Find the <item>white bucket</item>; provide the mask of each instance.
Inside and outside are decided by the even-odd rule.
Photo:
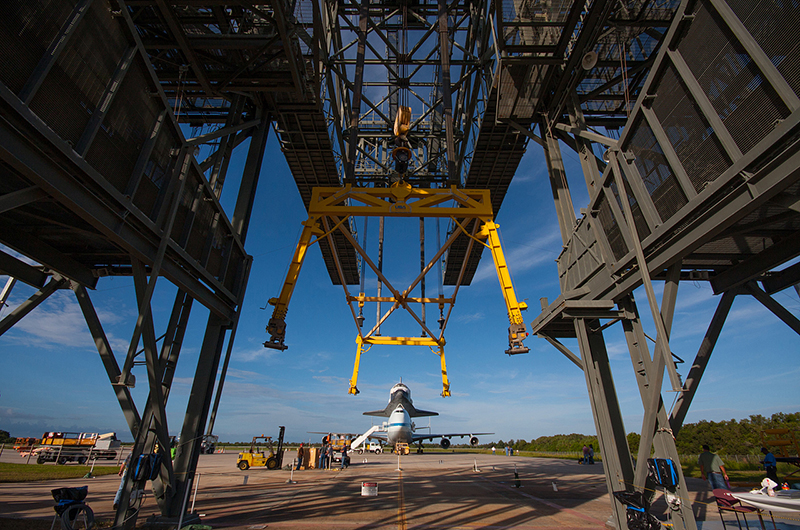
[[[362,482],[362,487],[361,496],[378,496],[378,484],[374,482]]]

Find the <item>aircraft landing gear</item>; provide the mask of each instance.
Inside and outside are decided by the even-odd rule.
[[[423,454],[423,446],[421,441],[417,449],[417,454]]]

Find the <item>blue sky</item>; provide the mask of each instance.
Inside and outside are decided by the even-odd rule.
[[[306,431],[366,431],[373,420],[360,412],[384,407],[390,387],[402,377],[418,407],[440,411],[431,421],[432,431],[495,431],[484,440],[530,439],[549,434],[595,432],[583,373],[544,340],[529,337],[530,354],[506,357],[508,318],[490,257],[486,254],[471,286],[462,288],[446,334],[446,354],[452,397],[442,399],[438,358],[425,347],[376,346],[362,357],[358,397],[346,393],[355,354],[355,328],[340,286],[331,285],[318,249],[311,248],[287,316],[287,352],[263,349],[271,307],[263,309],[269,298],[278,294],[306,212],[275,138],[270,138],[246,249],[255,259],[215,431],[225,441],[243,441],[259,434],[277,434],[277,425],[286,425],[288,441],[318,440]],[[132,439],[72,291],[58,292],[0,339],[0,428],[16,436],[38,436],[49,430],[105,432],[116,431],[123,440]],[[797,335],[753,299],[742,297],[735,302],[686,421],[740,419],[750,415],[800,411]],[[528,324],[538,315],[539,298],[559,296],[555,260],[561,245],[541,147],[531,142],[497,219],[518,295],[532,307],[524,317]],[[681,283],[671,345],[674,352],[687,361],[678,369],[685,378],[717,302],[704,282]],[[135,321],[136,311],[131,278],[102,278],[91,296],[121,366]],[[208,311],[195,304],[167,408],[170,432],[177,435],[180,430]],[[641,431],[642,407],[620,326],[615,324],[605,334],[627,431]],[[387,222],[385,261],[389,278],[406,284],[418,273],[418,220]],[[160,278],[153,303],[157,336],[164,331],[176,288]],[[588,202],[576,154],[563,148],[577,211]],[[246,143],[229,172],[223,202],[230,212]],[[134,368],[139,384],[132,392],[141,411],[147,393],[145,368]],[[794,315],[800,315],[800,302],[794,289],[775,295]],[[34,292],[18,283],[1,317]],[[419,334],[407,319],[397,324],[398,334]],[[636,292],[644,320],[649,319],[644,292]],[[428,322],[433,327],[439,312],[429,306]],[[367,292],[375,292],[375,276],[368,275]],[[435,239],[435,224],[430,220],[425,231]],[[430,276],[427,293],[435,295],[437,286]],[[664,398],[669,408],[676,394],[665,391]],[[374,247],[377,223],[369,225]],[[374,322],[374,309],[367,310],[367,323]],[[654,326],[647,321],[648,333],[655,338]]]

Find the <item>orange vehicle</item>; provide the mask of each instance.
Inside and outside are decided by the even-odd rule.
[[[33,449],[35,445],[39,440],[38,438],[30,437],[17,437],[13,446],[13,449],[21,453],[29,451]]]

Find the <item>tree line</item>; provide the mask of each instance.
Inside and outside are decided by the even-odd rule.
[[[776,413],[769,417],[758,415],[752,415],[745,419],[714,422],[703,420],[696,423],[688,423],[683,425],[676,439],[676,447],[679,454],[699,454],[703,444],[708,444],[713,452],[729,455],[737,455],[760,454],[762,429],[785,428],[795,431],[795,436],[800,437],[800,412],[794,413]],[[523,439],[493,442],[482,446],[486,448],[494,446],[502,448],[510,445],[514,450],[534,452],[581,452],[583,445],[592,444],[595,449],[599,448],[597,436],[573,433],[539,437],[529,442]],[[635,455],[639,448],[640,435],[636,433],[628,433],[627,438],[631,452]]]

